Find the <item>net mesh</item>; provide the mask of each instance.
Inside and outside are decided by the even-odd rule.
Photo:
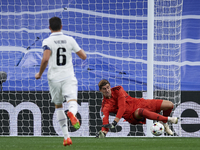
[[[61,136],[62,134],[56,121],[54,105],[51,102],[47,79],[47,70],[45,70],[41,80],[34,80],[35,73],[39,71],[42,55],[42,41],[50,35],[48,19],[54,16],[61,17],[63,25],[63,33],[74,37],[81,48],[85,50],[87,54],[87,60],[82,61],[73,53],[73,61],[75,73],[78,80],[78,102],[79,104],[77,117],[81,120],[81,129],[75,130],[68,120],[71,136],[94,136],[101,128],[102,123],[100,115],[102,96],[98,91],[98,82],[102,79],[108,79],[112,87],[120,85],[133,97],[143,97],[143,92],[146,91],[147,77],[147,8],[148,4],[147,0],[110,0],[106,1],[100,0],[85,0],[83,1],[77,0],[5,0],[1,1],[0,24],[0,70],[7,73],[8,77],[6,81],[2,83],[3,86],[0,97],[0,135],[8,135]],[[154,70],[154,83],[155,93],[154,98],[161,98],[173,101],[177,107],[180,102],[180,68],[177,64],[180,60],[180,37],[182,5],[182,0],[155,0],[155,32],[154,57],[155,61]],[[121,119],[115,131],[109,133],[108,136],[145,136],[146,125],[131,125]],[[67,110],[67,104],[64,102],[64,109]],[[111,122],[115,116],[110,116]]]

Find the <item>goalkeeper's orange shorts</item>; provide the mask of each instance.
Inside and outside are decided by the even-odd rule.
[[[134,112],[139,108],[147,109],[148,110],[152,112],[159,113],[161,110],[161,105],[163,101],[164,100],[157,99],[145,100],[145,99],[141,101],[137,106],[137,107],[134,108]],[[146,118],[139,119],[139,120],[135,118],[134,113],[130,116],[130,119],[129,120],[125,120],[127,121],[131,124],[135,125],[136,124],[145,124],[146,122]]]

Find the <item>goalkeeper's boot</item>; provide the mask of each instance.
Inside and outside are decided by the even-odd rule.
[[[180,118],[176,117],[168,117],[168,121],[174,124],[177,124],[178,123],[178,119]]]
[[[168,123],[163,123],[164,129],[165,127],[165,132],[170,135],[171,135],[175,134],[173,132],[169,127]]]
[[[78,119],[77,120],[76,116],[73,115],[73,113],[68,111],[67,114],[67,115],[69,118],[73,127],[76,129],[79,129],[80,127],[80,123]]]
[[[68,146],[72,145],[72,140],[69,138],[68,138],[65,140],[64,138],[63,145],[66,146],[68,145]]]

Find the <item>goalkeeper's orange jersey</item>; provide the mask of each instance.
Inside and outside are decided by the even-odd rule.
[[[124,119],[128,121],[131,117],[135,110],[134,108],[136,108],[137,104],[141,102],[140,101],[141,99],[134,98],[128,95],[125,90],[124,90],[122,86],[118,86],[111,88],[111,98],[109,99],[105,98],[105,97],[103,98],[101,111],[103,114],[103,125],[108,124],[109,122],[109,113],[113,113],[117,115],[115,116],[119,118],[119,119],[123,117]],[[107,130],[109,129],[103,128],[101,129],[103,130]]]
[[[150,100],[146,100],[142,98],[134,98],[127,94],[125,90],[124,90],[122,86],[118,86],[111,88],[111,97],[110,99],[104,98],[106,97],[103,98],[101,111],[103,119],[103,125],[109,124],[109,113],[113,113],[117,115],[115,116],[120,119],[123,117],[125,120],[132,124],[138,124],[142,123],[144,124],[146,123],[146,119],[144,118],[141,120],[136,120],[134,116],[134,113],[137,108],[145,108],[151,111],[155,112],[159,112],[162,101],[163,100],[156,100],[154,99]],[[108,128],[106,128],[102,127],[102,131],[108,131]]]

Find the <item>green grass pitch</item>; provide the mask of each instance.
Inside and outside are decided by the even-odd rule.
[[[73,137],[71,138],[73,143],[71,146],[66,146],[65,148],[62,144],[63,140],[63,138],[59,137],[0,137],[0,150],[65,150],[63,149],[72,150],[199,150],[200,148],[200,138],[190,138],[168,137],[155,137],[151,138],[141,137],[130,137],[124,138],[120,137],[116,138],[112,138],[108,137],[103,139],[99,139],[92,137]]]

